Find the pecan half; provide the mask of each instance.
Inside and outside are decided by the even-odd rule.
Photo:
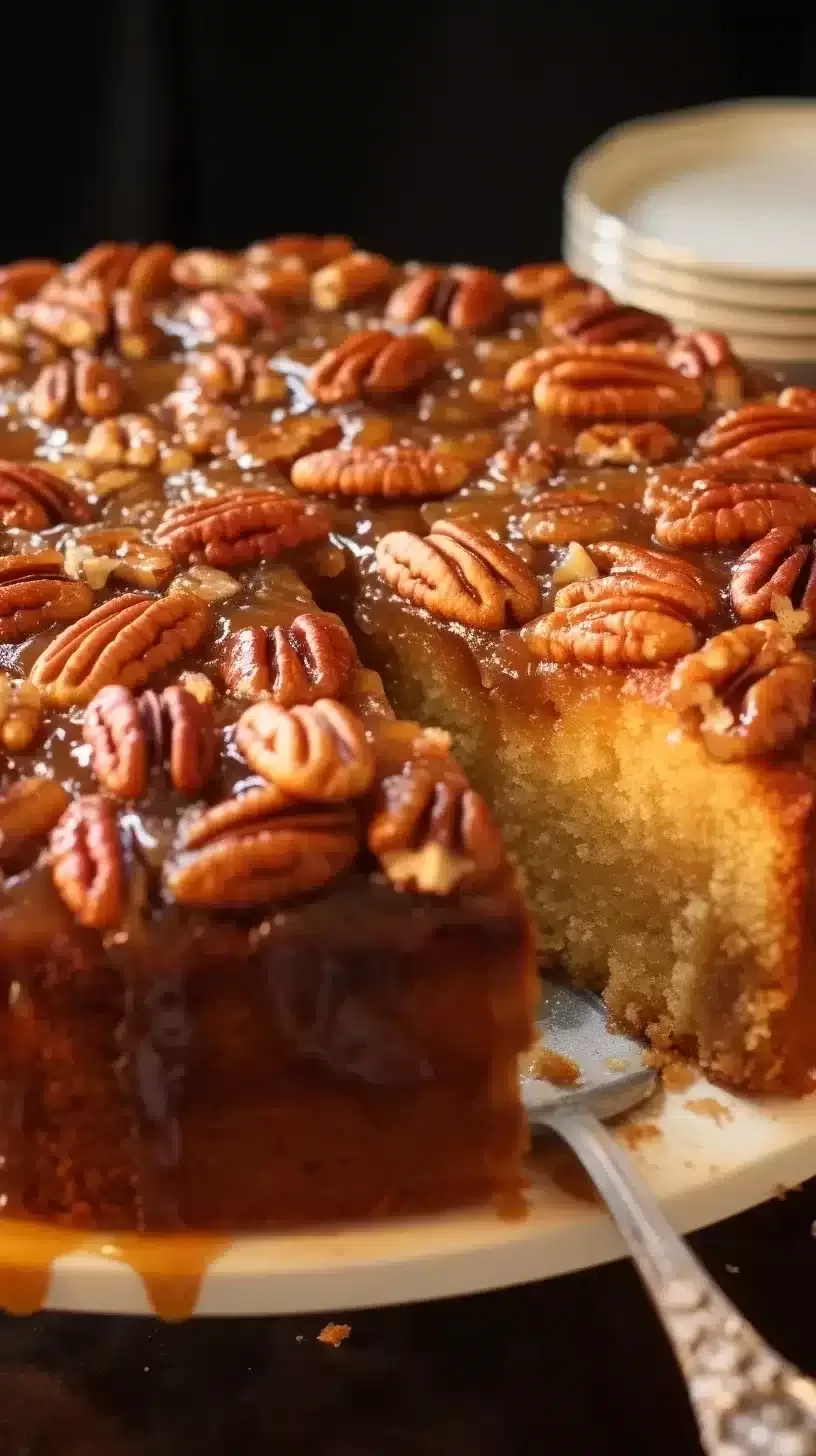
[[[34,664],[29,677],[47,701],[61,707],[89,703],[100,688],[114,682],[133,688],[142,686],[150,676],[195,647],[211,625],[211,609],[198,597],[180,593],[158,598],[130,592],[110,600],[55,637]]]
[[[169,551],[155,545],[134,528],[116,527],[85,532],[65,546],[65,572],[73,579],[85,579],[94,591],[102,589],[112,577],[143,589],[151,590],[162,589],[175,573],[175,564]]]
[[[622,524],[621,513],[614,503],[585,488],[548,491],[531,501],[531,510],[523,515],[520,524],[522,536],[533,545],[561,545],[571,541],[590,542],[619,533]]]
[[[495,873],[504,862],[501,838],[484,799],[470,788],[462,772],[454,761],[442,756],[432,762],[421,758],[409,761],[401,773],[386,777],[379,786],[378,801],[368,831],[368,844],[390,880],[401,890],[445,896],[460,888],[475,887]]]
[[[33,385],[28,398],[28,412],[48,424],[58,423],[74,411],[94,418],[114,414],[121,408],[123,393],[122,379],[118,372],[98,359],[82,358],[71,360],[63,358],[43,367]]]
[[[225,568],[279,555],[282,551],[326,537],[330,528],[330,518],[323,505],[291,499],[273,490],[234,489],[214,498],[174,507],[167,511],[154,534],[155,544],[167,547],[177,562],[197,562]]]
[[[324,404],[338,403],[369,395],[375,398],[412,389],[438,368],[439,354],[430,341],[419,333],[396,337],[387,330],[371,329],[353,332],[340,345],[325,352],[310,371],[308,387],[317,400]]]
[[[247,762],[257,773],[291,797],[316,802],[349,800],[365,794],[373,782],[375,771],[374,752],[367,740],[362,722],[350,709],[333,699],[323,698],[312,704],[283,708],[268,700],[255,703],[244,712],[236,727],[236,743]]]
[[[5,672],[0,672],[0,741],[8,753],[17,753],[28,748],[38,733],[42,718],[42,703],[39,691],[29,682],[12,680]]]
[[[321,236],[305,234],[279,236],[253,244],[243,253],[247,265],[263,267],[273,263],[280,264],[286,260],[295,261],[304,266],[311,273],[351,254],[354,248],[353,240],[341,235],[329,235]]]
[[[569,266],[561,262],[546,262],[521,265],[504,276],[503,285],[506,292],[515,300],[521,303],[540,303],[581,281]]]
[[[188,382],[212,399],[237,398],[243,396],[256,403],[282,404],[287,400],[289,391],[284,376],[269,368],[269,361],[266,355],[232,344],[220,344],[209,352],[192,356],[189,373],[182,381],[182,387]]]
[[[44,837],[52,830],[68,804],[68,796],[64,788],[51,778],[41,777],[27,777],[12,783],[0,796],[0,865],[5,870],[15,869],[36,854]]]
[[[776,403],[749,404],[725,414],[700,436],[698,446],[705,455],[731,460],[770,462],[805,474],[816,469],[816,392],[788,389],[781,393]]]
[[[325,450],[303,456],[294,463],[291,474],[292,483],[301,490],[321,494],[337,494],[343,496],[398,498],[431,498],[451,494],[463,484],[470,472],[468,463],[457,457],[414,446],[384,446],[370,449],[363,447]]]
[[[703,391],[698,381],[688,379],[670,367],[656,349],[646,344],[623,343],[615,346],[587,345],[560,346],[540,350],[510,366],[505,379],[506,388],[522,392],[532,391],[535,404],[541,414],[598,420],[605,419],[657,418],[696,414],[703,405]]]
[[[126,359],[137,360],[148,358],[156,352],[164,340],[164,335],[154,322],[150,299],[130,288],[117,290],[112,301],[112,308],[116,347],[119,354]]]
[[[234,255],[211,249],[196,249],[179,254],[174,260],[171,267],[172,279],[182,287],[195,292],[206,289],[226,288],[233,284],[241,267],[240,260]]]
[[[94,600],[89,586],[68,579],[64,572],[63,556],[55,550],[0,557],[0,642],[16,642],[59,623],[72,622],[89,611]]]
[[[83,284],[71,283],[63,274],[49,282],[40,294],[26,309],[28,322],[36,331],[66,348],[95,349],[110,327],[110,299],[101,283],[93,279]]]
[[[279,626],[273,628],[251,627],[239,630],[227,637],[221,668],[228,691],[236,696],[255,699],[269,696],[284,708],[316,701],[324,697],[339,698],[345,694],[358,663],[355,647],[342,621],[331,613],[300,613],[287,628]]]
[[[676,435],[658,420],[636,424],[596,424],[578,434],[574,444],[575,453],[584,464],[592,467],[606,464],[635,465],[660,463],[679,453],[680,443]]]
[[[181,903],[214,909],[252,907],[308,894],[323,887],[354,862],[358,847],[358,829],[355,811],[347,804],[291,805],[271,786],[218,805],[203,814],[187,837],[187,852],[170,861],[165,870],[165,884],[172,897]]]
[[[217,748],[212,708],[178,685],[170,686],[159,693],[148,690],[137,697],[125,685],[113,684],[100,690],[86,708],[82,735],[92,751],[92,767],[102,787],[118,797],[130,799],[140,797],[146,790],[151,767],[165,767],[172,786],[179,792],[192,796],[200,792],[213,769]]]
[[[434,316],[454,329],[475,331],[492,328],[502,320],[508,308],[509,299],[499,276],[488,269],[459,265],[446,270],[436,267],[422,267],[396,288],[389,299],[386,309],[386,317],[400,323],[413,323],[424,317]]]
[[[53,472],[36,465],[0,460],[0,523],[6,527],[38,532],[60,522],[87,523],[92,519],[92,513],[86,501],[74,487]]]
[[[774,527],[803,527],[816,525],[816,494],[798,482],[754,480],[730,484],[708,481],[704,466],[689,489],[672,499],[661,498],[659,484],[646,489],[643,508],[648,512],[660,509],[655,524],[655,536],[661,543],[676,549],[697,549],[759,539]]]
[[[331,262],[314,273],[311,280],[311,299],[314,307],[322,311],[330,311],[348,307],[364,297],[385,288],[390,281],[393,270],[389,261],[383,256],[363,251],[355,251]]]
[[[288,475],[295,461],[308,454],[334,447],[342,438],[342,426],[329,415],[290,415],[278,423],[247,434],[240,428],[230,431],[228,438],[230,454],[236,457],[242,468],[251,468],[256,465],[272,464]]]
[[[616,668],[657,664],[671,661],[693,650],[698,642],[697,624],[712,616],[717,604],[716,592],[689,563],[628,543],[611,542],[598,544],[592,553],[611,568],[605,577],[585,576],[561,588],[555,596],[554,611],[533,623],[525,635],[534,654],[550,661]]]
[[[54,277],[59,273],[59,265],[51,260],[25,259],[0,267],[0,292],[7,294],[18,304],[32,298]]]
[[[75,800],[67,809],[52,832],[50,842],[51,870],[54,885],[62,900],[83,926],[100,930],[111,929],[120,924],[125,904],[125,868],[116,811],[111,802],[99,796],[88,795]]]
[[[670,685],[670,702],[699,731],[707,750],[714,759],[729,760],[761,756],[788,748],[803,733],[809,721],[816,666],[804,652],[797,650],[794,639],[775,621],[762,621],[722,632],[675,666]]]
[[[269,304],[257,294],[246,291],[221,292],[206,290],[193,298],[184,308],[184,318],[203,341],[242,344],[255,333],[262,332],[277,336],[283,332],[286,322],[284,315]]]
[[[96,465],[129,466],[137,468],[149,468],[160,464],[162,446],[167,444],[167,437],[147,414],[123,414],[116,417],[99,421],[90,431],[84,447],[84,456]]]
[[[751,545],[738,559],[733,568],[730,590],[731,602],[738,616],[746,623],[770,617],[784,601],[790,609],[802,614],[798,626],[812,634],[816,628],[816,555],[813,542],[803,542],[800,532],[794,527],[776,527]]]
[[[286,257],[264,263],[247,263],[236,282],[238,289],[245,288],[271,302],[287,304],[304,304],[308,301],[310,277],[309,271],[299,259],[292,257]]]
[[[436,520],[427,538],[404,530],[385,534],[376,548],[377,569],[395,592],[416,606],[424,608],[434,616],[485,630],[497,630],[526,623],[542,609],[539,585],[526,563],[514,552],[481,529],[453,520]]]
[[[594,286],[588,289],[572,311],[551,322],[552,331],[560,337],[589,345],[613,345],[628,341],[657,343],[666,341],[674,335],[671,326],[665,317],[617,302],[602,287]]]
[[[669,364],[687,377],[701,381],[713,402],[722,409],[733,409],[741,403],[744,395],[744,382],[742,370],[725,335],[716,332],[700,330],[682,335],[674,340],[666,356]]]

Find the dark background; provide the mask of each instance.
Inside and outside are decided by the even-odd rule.
[[[4,188],[0,256],[52,254],[67,259],[101,236],[234,246],[280,231],[349,231],[364,245],[393,255],[491,263],[500,267],[559,251],[561,186],[571,158],[606,128],[633,116],[742,95],[816,95],[816,7],[811,0],[789,0],[777,7],[733,0],[414,0],[413,4],[254,0],[84,0],[58,7],[28,2],[3,11]]]
[[[0,258],[49,254],[66,260],[100,237],[235,246],[281,231],[348,231],[364,245],[393,255],[484,262],[500,267],[559,252],[561,184],[572,157],[607,127],[634,116],[745,95],[816,95],[816,4],[805,0],[749,11],[744,0],[686,0],[587,5],[574,0],[416,0],[412,6],[234,0],[81,0],[53,11],[31,3],[4,10],[2,63],[3,187]],[[44,1316],[31,1321],[0,1318],[0,1456],[370,1456],[513,1456],[541,1450],[564,1456],[690,1456],[697,1448],[679,1380],[633,1273],[624,1265],[520,1290],[434,1306],[351,1315],[352,1338],[337,1352],[315,1342],[319,1318],[197,1323],[173,1330],[151,1322]],[[814,1186],[699,1236],[697,1246],[725,1287],[785,1353],[816,1374]]]

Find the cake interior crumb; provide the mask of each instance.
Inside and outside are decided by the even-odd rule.
[[[719,1126],[725,1125],[733,1121],[733,1114],[729,1107],[711,1096],[687,1100],[684,1104],[685,1108],[696,1115],[709,1118]]]
[[[321,1330],[316,1337],[319,1342],[338,1348],[351,1334],[351,1325],[329,1322]]]

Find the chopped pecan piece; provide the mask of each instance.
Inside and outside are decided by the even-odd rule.
[[[621,513],[614,503],[587,489],[549,490],[531,501],[531,508],[521,519],[521,533],[533,545],[563,545],[570,541],[589,542],[618,534],[621,527]]]
[[[492,328],[500,322],[507,311],[509,300],[500,277],[489,269],[460,265],[446,270],[436,267],[423,267],[409,277],[394,290],[387,304],[386,317],[402,323],[413,323],[424,317],[436,317],[455,329],[474,331]]]
[[[48,701],[60,707],[89,703],[100,688],[114,682],[133,688],[142,686],[150,676],[195,647],[212,623],[209,607],[198,597],[180,593],[158,598],[139,593],[128,593],[110,600],[55,637],[34,664],[29,677]]]
[[[537,581],[525,562],[514,552],[481,529],[453,520],[438,520],[426,538],[407,531],[390,532],[381,539],[376,550],[377,568],[393,590],[416,606],[424,608],[433,616],[489,631],[524,624],[541,610],[541,596]]]
[[[747,548],[734,565],[731,580],[730,594],[733,607],[742,621],[751,623],[769,617],[780,607],[800,614],[798,626],[811,636],[816,628],[816,557],[813,542],[804,542],[797,527],[776,527]]]
[[[224,568],[247,564],[265,557],[276,557],[284,550],[324,538],[330,530],[330,517],[322,505],[289,498],[273,490],[239,489],[224,492],[217,497],[171,508],[165,514],[154,534],[156,545],[167,546],[176,562],[198,562]]]
[[[206,289],[227,288],[233,284],[240,269],[240,260],[234,255],[214,250],[198,249],[179,254],[172,263],[171,272],[173,280],[182,287],[195,292]]]
[[[79,535],[75,541],[65,546],[65,572],[73,579],[85,579],[94,590],[102,590],[111,576],[142,589],[152,590],[162,589],[174,574],[175,566],[172,555],[166,550],[153,544],[135,528],[118,527],[105,529],[98,528]]]
[[[652,665],[671,661],[695,649],[698,641],[697,624],[712,616],[717,604],[717,593],[691,564],[644,547],[615,542],[597,544],[592,553],[611,568],[603,577],[582,577],[561,588],[556,594],[553,611],[532,624],[525,635],[533,653],[550,661],[616,668]]]
[[[538,441],[534,441],[523,448],[509,446],[498,451],[490,462],[491,473],[501,480],[509,481],[515,486],[523,487],[540,484],[557,474],[565,460],[564,451],[553,445],[545,445]]]
[[[542,414],[595,420],[616,419],[658,418],[698,413],[703,403],[703,391],[698,381],[688,379],[671,368],[656,349],[646,344],[623,343],[609,346],[579,344],[542,349],[510,366],[505,379],[506,388],[522,392],[532,391],[536,406]]]
[[[12,783],[0,796],[0,865],[5,870],[15,869],[38,852],[43,839],[54,827],[68,804],[68,796],[64,788],[50,777],[27,777]]]
[[[92,513],[87,503],[77,490],[55,473],[37,465],[0,460],[0,523],[7,528],[16,528],[36,532],[44,530],[60,522],[79,524],[92,520]]]
[[[399,889],[445,896],[457,889],[475,887],[489,878],[504,864],[501,839],[484,798],[471,789],[456,762],[442,755],[435,760],[415,759],[408,762],[401,773],[386,777],[380,785],[377,805],[368,830],[368,845],[389,878]]]
[[[367,740],[362,722],[350,709],[333,699],[323,698],[313,703],[284,708],[268,700],[256,702],[243,713],[236,727],[236,743],[250,767],[289,797],[316,802],[341,801],[359,797],[367,792],[374,780],[375,762],[373,750]]]
[[[102,242],[89,249],[65,270],[65,275],[72,283],[82,286],[92,283],[99,284],[109,297],[119,287],[123,285],[140,252],[138,245],[109,242]]]
[[[723,760],[744,759],[786,749],[803,733],[809,721],[816,666],[805,653],[797,649],[794,639],[775,621],[762,621],[722,632],[675,666],[670,685],[670,702],[698,730],[711,757]]]
[[[561,262],[545,262],[521,265],[504,276],[503,285],[506,292],[515,300],[521,303],[542,303],[568,288],[572,289],[576,283],[582,282],[568,265]]]
[[[91,609],[93,598],[90,587],[66,578],[63,559],[59,552],[49,551],[0,557],[0,642],[15,642],[60,623],[73,622]]]
[[[385,446],[377,448],[330,449],[302,456],[293,464],[291,482],[298,488],[309,492],[347,496],[395,498],[431,498],[451,494],[463,484],[470,472],[468,463],[453,456],[413,446]]]
[[[705,455],[730,460],[768,462],[803,473],[816,471],[816,391],[789,389],[781,393],[776,403],[749,404],[725,414],[700,436],[698,445]]]
[[[75,800],[67,809],[51,833],[50,848],[52,879],[62,900],[83,926],[100,930],[115,928],[121,921],[125,904],[125,868],[116,811],[111,802],[101,797],[88,795]]]
[[[710,480],[704,464],[684,491],[680,471],[675,497],[668,498],[659,476],[644,493],[644,509],[650,513],[658,512],[655,524],[655,536],[663,544],[676,549],[724,546],[737,542],[757,540],[774,527],[816,527],[816,494],[803,484],[784,480],[771,481],[756,479],[726,484],[719,475]]]
[[[288,397],[288,387],[283,376],[271,369],[266,355],[232,344],[222,344],[208,352],[192,356],[189,376],[184,378],[212,399],[237,398],[243,395],[255,403],[283,404]]]
[[[40,693],[33,685],[25,681],[13,681],[5,672],[0,672],[0,741],[8,753],[17,753],[28,748],[38,733],[42,717],[42,705]]]
[[[283,235],[251,245],[244,253],[245,262],[250,266],[264,267],[274,263],[280,264],[287,260],[301,263],[310,273],[346,257],[353,252],[354,244],[350,238],[340,235],[319,236],[305,234]]]
[[[274,629],[255,627],[242,629],[227,638],[222,664],[222,672],[228,691],[236,696],[256,699],[268,696],[284,708],[316,701],[321,698],[339,698],[345,694],[358,662],[355,647],[342,621],[330,613],[302,613],[286,628],[277,625]]]
[[[182,392],[169,404],[174,413],[176,429],[186,450],[194,457],[209,457],[221,455],[226,450],[228,432],[232,424],[232,415],[222,406],[207,402],[201,403],[197,397]]]
[[[643,342],[654,343],[665,342],[673,336],[673,331],[667,319],[639,308],[618,303],[602,287],[594,286],[588,289],[572,311],[552,321],[551,327],[558,337],[589,345],[614,345],[624,342]]]
[[[122,684],[112,684],[100,689],[85,711],[83,735],[92,752],[92,766],[101,786],[119,798],[136,799],[145,793],[151,767],[165,767],[174,789],[191,796],[200,792],[213,769],[217,748],[212,708],[178,685],[170,686],[159,693],[148,690],[137,697]]]
[[[666,355],[669,365],[688,377],[701,381],[714,403],[722,409],[733,409],[741,404],[744,394],[743,372],[725,335],[711,331],[696,331],[676,337]]]
[[[95,418],[115,414],[121,408],[123,392],[122,379],[118,372],[98,359],[80,358],[74,360],[62,359],[44,366],[34,383],[28,398],[28,412],[48,424],[58,423],[74,411]]]
[[[179,591],[192,592],[211,604],[223,602],[238,594],[241,590],[241,584],[228,573],[200,563],[191,565],[183,575],[176,577],[169,589],[172,592]]]
[[[575,453],[582,462],[591,467],[607,464],[635,465],[660,463],[679,453],[680,441],[665,425],[658,421],[631,424],[599,423],[579,433],[574,444]]]
[[[311,281],[311,299],[314,307],[322,311],[330,311],[348,307],[366,296],[384,289],[390,281],[393,271],[391,263],[383,256],[363,251],[354,251],[325,265],[313,274]]]
[[[270,464],[276,466],[285,474],[289,473],[294,462],[304,455],[331,448],[341,440],[343,432],[339,423],[329,415],[290,415],[280,422],[253,433],[244,433],[239,429],[231,431],[228,438],[230,453],[237,458],[243,469],[258,464]]]
[[[352,333],[340,345],[325,352],[311,370],[308,381],[309,389],[316,399],[325,404],[339,403],[368,395],[375,397],[406,391],[415,387],[438,367],[439,357],[433,345],[419,333],[397,337],[383,329],[367,329]]]
[[[177,902],[209,908],[241,908],[287,900],[319,890],[352,864],[358,850],[358,827],[354,809],[348,804],[293,805],[271,786],[215,806],[198,818],[186,840],[186,850],[166,865],[165,882],[170,894]]]

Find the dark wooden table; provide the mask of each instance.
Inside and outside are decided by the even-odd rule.
[[[314,1317],[198,1322],[168,1327],[151,1320],[52,1315],[0,1321],[0,1456],[538,1456],[694,1456],[698,1449],[678,1377],[637,1281],[625,1263],[511,1291],[442,1303],[350,1314],[351,1336],[337,1349],[316,1340],[325,1319]],[[816,1373],[816,1186],[815,1179],[804,1189],[697,1235],[695,1246],[728,1292],[781,1350],[811,1373]],[[345,1311],[328,1310],[325,1317],[342,1321]]]

